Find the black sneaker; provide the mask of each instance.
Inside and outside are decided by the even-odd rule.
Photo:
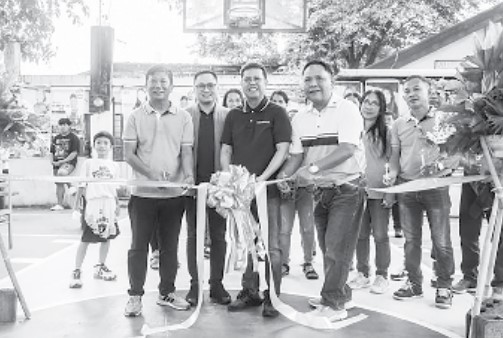
[[[267,289],[265,292],[264,290],[264,300],[262,306],[262,316],[265,317],[270,318],[274,318],[278,317],[279,313],[273,306],[270,299],[269,292]]]
[[[395,229],[395,232],[394,237],[397,238],[403,238],[403,233],[401,229]]]
[[[225,289],[221,283],[215,283],[210,286],[210,292],[209,294],[212,301],[219,304],[224,305],[231,303],[231,297],[230,295]]]
[[[232,301],[228,306],[228,311],[233,312],[242,310],[249,307],[253,307],[260,306],[263,302],[263,300],[258,293],[253,293],[248,289],[242,289],[238,294],[236,300]]]
[[[205,246],[204,249],[204,258],[209,259],[211,254],[211,250],[209,246]]]
[[[319,276],[317,272],[315,270],[311,263],[304,263],[303,266],[303,271],[305,275],[305,277],[309,280],[315,280],[319,278]]]
[[[437,278],[432,278],[430,281],[430,285],[431,287],[436,289],[437,288],[438,288]]]
[[[190,289],[185,298],[186,301],[192,306],[196,306],[198,302],[198,285],[196,284],[191,284],[191,285]]]
[[[393,298],[399,300],[407,300],[417,298],[422,298],[423,294],[421,286],[412,284],[408,281],[405,285],[400,288],[400,289],[393,293]]]
[[[463,294],[467,292],[472,293],[476,292],[476,281],[471,281],[467,279],[463,278],[457,282],[452,288],[452,291],[457,294]]]
[[[391,273],[390,275],[390,279],[394,281],[401,281],[406,279],[408,275],[407,271],[404,269],[397,273]]]
[[[283,277],[289,275],[290,268],[288,264],[282,264],[281,269],[281,273]]]
[[[451,308],[452,304],[452,292],[450,289],[446,288],[438,288],[436,291],[435,302],[435,306],[442,309],[447,309]]]

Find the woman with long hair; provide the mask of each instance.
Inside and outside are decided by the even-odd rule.
[[[230,109],[240,106],[242,106],[244,101],[243,95],[239,89],[235,88],[230,88],[224,95],[222,105]]]
[[[353,289],[371,287],[370,292],[380,294],[385,293],[389,286],[388,275],[388,269],[390,265],[390,243],[388,235],[388,229],[390,210],[394,200],[394,196],[369,190],[367,192],[368,197],[367,206],[363,218],[356,250],[357,265],[358,275],[348,285]],[[373,89],[366,91],[362,98],[361,113],[364,120],[364,133],[362,137],[366,159],[366,174],[368,188],[377,188],[384,187],[383,179],[391,153],[391,133],[385,122],[386,104],[386,98],[380,90]],[[369,277],[370,269],[369,261],[370,237],[371,232],[373,234],[376,248],[376,276],[372,285]]]

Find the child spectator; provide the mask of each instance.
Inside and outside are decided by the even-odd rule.
[[[116,186],[107,184],[89,183],[85,188],[81,187],[79,192],[79,196],[83,196],[83,208],[81,216],[81,223],[83,232],[75,261],[75,266],[70,284],[70,288],[79,288],[82,286],[81,275],[81,268],[89,243],[100,243],[99,262],[95,267],[94,278],[109,281],[115,280],[116,276],[105,264],[110,244],[110,240],[116,237],[119,233],[117,219],[119,212],[118,200]],[[116,178],[118,171],[116,164],[110,158],[114,140],[112,135],[104,130],[94,136],[93,143],[98,157],[89,159],[83,164],[81,174],[87,178],[102,179],[104,180]]]

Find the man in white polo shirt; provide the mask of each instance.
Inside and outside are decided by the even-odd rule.
[[[351,299],[351,290],[346,283],[353,254],[355,250],[365,203],[365,193],[360,181],[363,170],[362,153],[360,146],[360,137],[363,131],[363,121],[356,105],[350,101],[337,97],[332,92],[333,69],[326,63],[318,60],[307,63],[302,71],[305,96],[311,104],[306,111],[300,112],[292,120],[293,133],[291,157],[277,177],[289,177],[293,172],[299,186],[314,187],[318,198],[314,212],[319,244],[323,254],[325,278],[321,293],[321,298],[312,299],[308,302],[315,308],[312,315],[329,318],[330,322],[347,318],[346,305]],[[284,184],[280,184],[278,188],[283,189]]]

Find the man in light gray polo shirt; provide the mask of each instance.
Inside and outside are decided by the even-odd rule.
[[[186,111],[173,106],[169,100],[169,96],[173,88],[173,76],[171,71],[163,65],[156,65],[148,70],[146,76],[146,86],[149,100],[132,112],[127,124],[124,137],[126,161],[133,169],[135,178],[140,180],[167,181],[188,184],[193,184],[193,126],[191,117]],[[147,268],[148,244],[157,223],[159,229],[160,251],[160,276],[158,305],[169,306],[177,310],[187,310],[191,306],[185,300],[174,293],[178,262],[178,240],[184,208],[183,188],[149,187],[134,187],[128,208],[132,232],[132,243],[128,255],[128,269],[130,285],[128,292],[130,297],[125,309],[125,316],[137,316],[141,314],[142,308],[141,297],[144,293],[144,286]]]

